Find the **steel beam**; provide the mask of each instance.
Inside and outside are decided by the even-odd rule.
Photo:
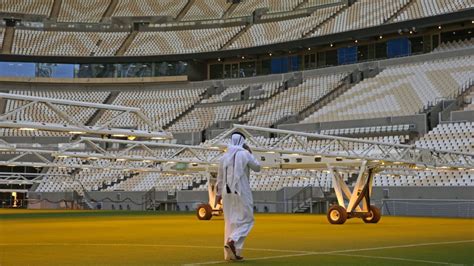
[[[37,167],[41,163],[49,164],[53,167],[84,167],[78,164],[68,165],[54,163],[43,155],[54,157],[71,157],[94,160],[101,159],[116,162],[120,161],[125,166],[113,169],[136,168],[136,162],[155,163],[173,162],[192,163],[215,166],[219,161],[220,157],[224,154],[229,135],[238,130],[246,135],[249,144],[253,150],[260,154],[271,153],[277,153],[281,156],[288,155],[322,157],[367,161],[371,168],[384,169],[400,169],[423,170],[429,167],[448,169],[454,169],[465,168],[474,169],[473,154],[421,149],[411,145],[392,144],[338,137],[284,130],[235,125],[233,129],[229,130],[212,141],[201,146],[196,146],[144,141],[131,141],[82,137],[78,141],[65,145],[57,150],[19,149],[13,147],[4,141],[1,149],[18,153],[18,157],[5,161],[0,161],[0,165],[12,165],[16,163],[28,164],[19,160],[28,155],[36,156],[40,162],[27,165]],[[262,141],[255,132],[271,133],[280,137],[271,144]],[[362,153],[353,150],[349,147],[356,144],[368,145]],[[125,147],[117,150],[103,149],[104,144],[116,144]],[[326,140],[323,144],[313,148],[314,140]],[[293,146],[287,144],[292,139],[299,139]],[[134,151],[138,149],[144,151],[137,155]],[[341,141],[349,145],[338,145]],[[283,162],[275,166],[280,168]]]
[[[224,146],[233,132],[238,131],[245,135],[250,146],[257,151],[283,153],[293,153],[301,155],[333,157],[340,158],[365,160],[383,165],[388,164],[400,166],[423,167],[464,168],[474,168],[474,154],[450,151],[421,148],[411,145],[396,144],[370,141],[357,139],[294,131],[259,127],[235,124],[232,128],[217,137],[211,141],[206,145],[220,146]],[[274,142],[266,141],[262,135],[273,135],[278,139]],[[299,140],[293,142],[290,148],[288,144],[291,139]],[[353,149],[354,146],[361,147],[361,149]],[[283,138],[288,141],[281,141]]]
[[[87,134],[132,136],[145,138],[168,139],[172,139],[172,134],[164,131],[161,127],[151,121],[139,108],[105,104],[74,101],[32,96],[21,95],[4,93],[0,93],[0,99],[4,98],[12,101],[16,101],[20,102],[20,106],[12,110],[7,110],[5,114],[0,114],[0,128],[11,128],[63,132],[71,134]],[[107,110],[117,112],[112,118],[100,124],[97,123],[93,126],[89,126],[70,115],[62,111],[58,106],[75,106],[81,108],[91,108],[99,110]],[[29,107],[32,108],[41,104],[47,107],[53,114],[66,122],[65,124],[55,123],[50,123],[42,121],[30,121],[14,120],[15,115],[20,113]],[[108,125],[125,115],[132,115],[146,126],[148,130],[113,128]]]

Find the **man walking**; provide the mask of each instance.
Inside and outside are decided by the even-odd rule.
[[[250,169],[257,172],[260,171],[260,164],[252,154],[251,150],[245,143],[245,137],[242,133],[237,132],[232,134],[231,141],[227,151],[222,158],[220,162],[217,179],[217,189],[218,201],[222,197],[225,222],[225,237],[224,252],[225,260],[242,260],[242,252],[244,241],[252,228],[254,223],[253,210],[253,199],[249,181]]]

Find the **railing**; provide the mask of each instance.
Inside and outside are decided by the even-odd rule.
[[[144,210],[155,210],[156,195],[155,192],[156,191],[155,187],[152,187],[148,192],[147,191],[143,197],[143,206]]]
[[[287,213],[292,212],[287,208],[289,208],[289,204],[288,200],[283,201],[265,200],[254,200],[254,204],[253,207],[254,213]],[[180,201],[176,203],[179,211],[195,211],[198,205],[199,205],[204,201],[197,199],[196,200]],[[327,209],[327,201],[320,199],[311,200],[312,206],[312,213],[325,213]]]
[[[474,200],[450,199],[382,199],[382,215],[407,216],[454,217],[474,218]]]
[[[296,212],[301,209],[305,208],[309,208],[311,209],[313,193],[312,195],[313,186],[308,186],[303,188],[296,194],[288,200],[287,201],[287,211],[292,213]]]
[[[0,208],[12,208],[25,209],[27,208],[28,200],[29,199],[16,199],[16,200],[9,198],[4,199],[0,200]]]
[[[79,179],[74,178],[74,182],[77,182],[80,186],[82,190],[83,191],[80,191],[74,190],[74,199],[82,205],[84,209],[88,208],[89,209],[94,209],[94,206],[92,202],[92,197],[88,194],[87,190]]]
[[[457,100],[459,96],[463,95],[464,94],[468,91],[469,91],[472,86],[474,86],[474,79],[470,79],[458,87],[456,91],[447,96],[443,97],[437,97],[432,101],[430,101],[426,104],[420,109],[420,113],[424,113],[426,112],[433,107],[440,103],[444,101],[448,101]]]

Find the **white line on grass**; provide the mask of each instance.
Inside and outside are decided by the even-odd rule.
[[[298,257],[304,256],[319,255],[345,255],[349,256],[352,254],[338,254],[340,253],[353,252],[368,251],[389,249],[404,248],[425,246],[453,244],[468,243],[474,242],[474,240],[463,240],[459,241],[439,242],[422,243],[402,245],[379,247],[370,248],[339,250],[323,252],[301,251],[300,250],[301,254],[294,254],[274,256],[263,257],[246,259],[248,261],[262,260],[283,258]],[[210,262],[205,262],[186,264],[184,265],[206,265],[224,263],[227,261],[208,261]],[[441,262],[435,262],[433,261],[429,263],[442,264],[451,264],[453,263]],[[387,259],[398,259],[400,258],[396,258],[384,257]],[[410,260],[412,259],[399,259],[401,260]],[[384,258],[382,257],[372,257],[375,258]],[[414,263],[417,260],[413,260]]]

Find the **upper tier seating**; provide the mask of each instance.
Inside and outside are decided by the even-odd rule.
[[[379,25],[458,11],[474,7],[474,1],[470,0],[358,0],[349,6],[343,0],[242,0],[229,15],[230,17],[251,16],[256,9],[267,8],[269,12],[262,15],[263,23],[257,19],[247,30],[226,46],[226,49],[237,49],[264,45],[300,39],[306,36],[313,37],[360,29]],[[190,29],[173,29],[178,23],[182,26],[201,24],[189,21],[196,20],[220,19],[232,4],[226,0],[200,0],[194,2],[183,16],[182,21],[164,22],[169,20],[158,20],[155,25],[170,31],[139,32],[125,52],[125,55],[138,56],[172,54],[180,54],[206,52],[219,50],[245,27],[244,25],[230,27]],[[12,54],[48,56],[114,56],[129,34],[128,32],[91,32],[45,31],[28,30],[17,28],[13,41]],[[170,16],[174,18],[184,9],[189,0],[117,0],[118,4],[113,12],[112,17]],[[112,2],[112,0],[61,0],[57,22],[99,23]],[[54,0],[0,0],[0,12],[50,16]],[[209,21],[203,24],[219,26],[215,21]],[[312,7],[313,14],[307,16],[307,7]],[[278,20],[268,22],[267,18]],[[441,47],[436,50],[445,49]]]
[[[181,54],[201,52],[212,51],[218,50],[238,32],[244,26],[238,26],[234,27],[199,29],[169,31],[139,32],[124,55],[145,55],[168,54]]]
[[[474,1],[470,0],[411,0],[411,4],[397,16],[394,20],[396,22],[406,20],[410,20],[419,18],[424,17],[433,16],[447,13],[454,12],[464,9],[474,7]]]
[[[401,0],[397,1],[387,0],[360,0],[344,10],[336,16],[325,23],[314,32],[311,36],[318,36],[364,28],[376,26],[384,23],[407,3],[411,0]]]
[[[227,9],[231,6],[231,2],[226,0],[201,0],[193,2],[194,3],[182,19],[183,20],[195,20],[214,19],[218,19],[222,17]]]
[[[324,76],[306,79],[303,83],[296,87],[292,87],[287,90],[280,93],[267,101],[238,120],[245,122],[249,125],[268,127],[279,120],[285,117],[297,114],[316,101],[341,84],[342,80],[345,76],[345,74],[335,74],[337,75]]]
[[[125,0],[119,0],[118,4],[112,16],[115,17],[129,17],[152,16],[167,16],[176,17],[179,13],[184,7],[188,1],[186,0]]]
[[[171,126],[168,130],[172,132],[196,132],[201,131],[207,128],[213,124],[220,121],[227,121],[232,120],[236,118],[254,106],[254,103],[243,103],[241,104],[213,105],[205,105],[197,106],[189,113],[184,116]]]
[[[228,47],[232,49],[257,46],[274,43],[282,42],[299,39],[304,35],[343,7],[342,5],[318,9],[314,13],[307,17],[298,18],[264,23],[254,24],[243,34]]]
[[[20,13],[25,14],[38,15],[49,16],[53,5],[54,0],[0,0],[0,12],[9,13]]]
[[[411,115],[416,114],[425,106],[436,101],[437,99],[456,96],[461,88],[465,87],[467,82],[473,79],[474,55],[456,58],[418,63],[387,68],[374,78],[366,79],[349,90],[305,119],[301,123],[336,121],[396,116]]]
[[[81,1],[73,0],[62,0],[61,4],[61,8],[58,17],[58,22],[82,22],[95,23],[100,22],[102,17],[106,11],[111,1],[112,0],[79,0]]]
[[[462,152],[467,153],[474,153],[474,123],[470,122],[464,123],[456,123],[440,124],[435,128],[426,134],[420,139],[414,144],[419,147],[440,150],[445,150]]]
[[[151,120],[159,126],[162,127],[167,124],[175,118],[195,104],[201,99],[200,95],[205,91],[205,88],[200,88],[196,89],[182,89],[140,90],[120,92],[112,104],[119,105],[137,107],[141,109]],[[135,116],[125,115],[111,124],[111,126],[116,127],[136,128],[141,129],[147,129],[144,123],[138,120]],[[102,123],[112,118],[117,113],[112,111],[106,111],[101,118],[98,123]]]
[[[48,31],[28,30],[16,29],[12,49],[13,54],[31,55],[54,56],[114,56],[129,33],[126,32],[87,32],[53,31]]]
[[[387,4],[393,3],[400,8],[407,5],[406,9],[401,12],[393,19],[395,22],[454,12],[473,7],[474,3],[470,0],[408,0],[400,1],[378,0],[359,0],[350,8],[349,16],[343,15],[353,21],[358,18],[362,18],[367,14],[367,20],[371,20],[370,15],[375,15],[366,6],[369,1],[375,9],[380,8],[387,14],[383,16],[386,20],[395,13]],[[119,0],[112,16],[117,17],[167,16],[175,18],[187,4],[188,0]],[[242,0],[230,14],[231,17],[251,16],[256,9],[267,8],[269,13],[288,12],[296,8],[301,9],[345,2],[341,0],[290,0],[262,0],[258,1],[248,0]],[[98,22],[112,0],[83,0],[79,1],[63,0],[58,20],[62,22]],[[9,13],[16,13],[32,15],[50,16],[54,0],[0,0],[0,12]],[[220,19],[231,4],[226,0],[200,0],[195,2],[185,14],[182,20],[193,20]]]
[[[302,0],[261,0],[257,1],[249,0],[242,0],[236,7],[234,11],[231,13],[230,17],[235,17],[250,16],[256,9],[263,8],[268,8],[270,14],[271,13],[287,11],[291,11],[304,1]]]

